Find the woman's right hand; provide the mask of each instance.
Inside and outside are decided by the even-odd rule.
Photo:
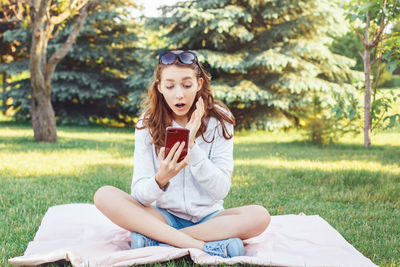
[[[192,114],[190,119],[188,123],[186,124],[185,128],[189,129],[190,130],[189,137],[189,143],[188,145],[191,150],[193,148],[196,137],[196,135],[201,125],[201,121],[204,114],[204,102],[201,96],[197,101],[196,104],[196,108]]]
[[[161,147],[158,157],[159,166],[159,170],[157,173],[155,178],[157,183],[162,190],[172,178],[180,172],[183,168],[189,164],[190,158],[190,150],[182,161],[178,163],[179,157],[185,145],[185,142],[180,143],[176,142],[169,152],[167,157],[165,159],[165,147]]]

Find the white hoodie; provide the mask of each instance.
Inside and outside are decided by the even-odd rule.
[[[134,171],[131,189],[131,195],[138,201],[144,205],[147,206],[155,202],[158,207],[166,209],[171,213],[181,218],[194,222],[198,222],[204,217],[215,211],[223,209],[223,200],[228,194],[231,184],[231,175],[233,171],[233,138],[226,140],[223,136],[221,123],[213,117],[209,120],[207,129],[204,135],[207,141],[211,141],[214,136],[214,141],[210,143],[205,142],[201,136],[196,138],[195,144],[191,150],[191,154],[190,163],[175,176],[170,181],[168,188],[164,191],[156,184],[155,176],[159,168],[158,159],[154,144],[151,144],[151,137],[147,128],[135,131]],[[226,127],[229,133],[233,135],[233,125],[229,123],[225,122]],[[177,127],[182,127],[173,121],[172,126]],[[143,126],[139,120],[138,127]]]

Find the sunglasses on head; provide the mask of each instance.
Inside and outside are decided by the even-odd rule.
[[[188,51],[184,51],[179,53],[174,53],[170,51],[167,51],[160,54],[159,55],[159,63],[163,64],[164,65],[169,65],[174,63],[177,57],[181,63],[188,65],[190,65],[196,62],[197,62],[197,57],[195,53],[193,52]]]

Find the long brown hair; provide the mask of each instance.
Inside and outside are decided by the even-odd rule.
[[[189,111],[189,119],[195,108],[195,103],[200,96],[203,98],[205,111],[198,132],[196,133],[196,137],[201,135],[206,142],[212,142],[213,140],[208,141],[204,138],[204,134],[207,128],[208,122],[210,117],[214,117],[221,123],[223,130],[223,135],[225,139],[231,139],[232,135],[228,131],[225,125],[225,121],[234,125],[235,125],[235,119],[227,106],[222,101],[214,100],[210,87],[211,76],[204,70],[204,68],[200,62],[196,62],[190,65],[181,63],[177,58],[173,64],[169,65],[158,64],[155,70],[152,84],[148,90],[148,94],[144,104],[145,108],[140,120],[143,126],[139,127],[136,125],[136,129],[141,129],[148,128],[151,136],[152,136],[152,142],[155,146],[158,152],[161,147],[165,146],[165,132],[167,127],[172,125],[172,111],[166,102],[163,96],[158,90],[158,85],[161,80],[161,75],[164,68],[174,65],[181,67],[187,67],[194,70],[198,79],[203,78],[204,82],[202,87],[197,93],[194,102]]]

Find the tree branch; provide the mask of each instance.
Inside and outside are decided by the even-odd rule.
[[[362,59],[363,57],[364,59],[363,53],[360,51],[358,51],[358,52]]]
[[[15,3],[11,3],[5,8],[2,11],[3,18],[0,18],[0,24],[12,24],[18,22],[20,22],[24,20],[23,13],[24,15],[24,8],[23,3],[21,0],[17,0],[17,2]]]
[[[370,49],[369,36],[370,19],[369,10],[367,10],[366,15],[366,25],[364,39],[365,37],[364,41],[366,45],[366,50],[370,51]]]
[[[33,8],[32,17],[33,30],[31,50],[31,60],[33,55],[34,58],[39,58],[41,53],[43,40],[45,37],[45,33],[43,30],[43,26],[45,19],[45,18],[47,11],[49,0],[34,0],[32,8]],[[34,60],[33,59],[35,66],[33,67],[38,68],[40,68],[40,63],[39,63]]]
[[[87,17],[89,12],[90,12],[103,0],[94,0],[89,2],[82,8],[79,16],[76,21],[73,29],[65,42],[62,47],[51,56],[46,67],[46,84],[50,84],[52,75],[54,72],[56,66],[66,55],[71,47],[77,36]]]
[[[386,113],[384,110],[381,114],[381,115],[375,123],[374,125],[371,125],[371,131],[376,128],[379,124],[380,122],[383,118]]]
[[[16,22],[20,22],[21,21],[17,18],[10,19],[8,18],[0,18],[0,24],[11,24]]]
[[[356,30],[351,24],[350,26],[353,30],[353,32],[355,32],[361,41],[364,47],[366,46],[366,43],[365,43],[363,35]]]
[[[365,42],[364,38],[362,34],[356,31],[356,33],[362,42],[362,43],[365,47],[367,44]]]
[[[43,23],[46,14],[49,1],[50,0],[38,0],[40,1],[39,10],[37,12],[35,20],[35,26],[41,26]],[[36,2],[37,2],[37,0],[33,1]]]
[[[16,11],[13,7],[12,9],[16,18],[21,21],[23,20],[23,6],[22,1],[17,1],[17,6]]]
[[[377,76],[375,78],[375,82],[373,88],[373,97],[372,104],[371,113],[372,115],[375,111],[376,94],[378,92],[376,92],[380,75],[381,70],[380,65],[381,61],[381,57],[380,56],[378,61],[377,68]],[[373,126],[372,130],[374,128]],[[372,124],[372,121],[371,122]]]
[[[33,30],[32,37],[30,55],[29,67],[31,75],[31,90],[35,90],[35,88],[40,88],[42,84],[44,84],[45,79],[45,75],[43,65],[42,49],[43,41],[45,37],[44,35],[43,26],[45,18],[45,14],[48,7],[49,0],[33,0],[31,11],[30,16],[31,14],[32,32]]]
[[[50,39],[54,39],[59,33],[61,28],[61,26],[58,26],[56,32],[53,34],[51,34]]]
[[[381,61],[382,57],[377,57],[376,59],[374,58],[375,59],[371,61],[371,66],[375,64],[377,60],[378,61]]]
[[[393,13],[397,5],[399,0],[396,0],[396,1],[391,11]]]
[[[373,37],[371,41],[371,47],[375,47],[378,43],[380,40],[380,38],[387,24],[388,23],[384,23],[385,19],[385,14],[382,10],[381,22],[380,23],[380,28],[376,35],[376,36]],[[386,8],[387,2],[387,0],[384,0],[383,8]]]
[[[381,36],[384,30],[388,24],[389,23],[389,19],[385,24],[383,24],[385,17],[384,13],[382,13],[382,18],[381,20],[380,29],[377,34],[376,37],[373,38],[372,46],[376,46],[379,43],[380,39]],[[397,5],[399,0],[396,0],[396,1],[391,11],[391,12],[395,12],[394,11]],[[387,0],[385,0],[384,3],[384,8],[386,8]]]
[[[372,48],[374,49],[373,52],[373,56],[371,61],[369,62],[371,62],[371,66],[374,65],[375,61],[376,61],[378,48],[379,47],[375,46]]]
[[[88,2],[89,1],[83,1],[78,5],[75,7],[74,7],[77,1],[75,0],[73,0],[69,8],[65,11],[59,15],[51,18],[51,23],[57,25],[55,24],[59,24],[63,22],[74,12],[81,10]]]

